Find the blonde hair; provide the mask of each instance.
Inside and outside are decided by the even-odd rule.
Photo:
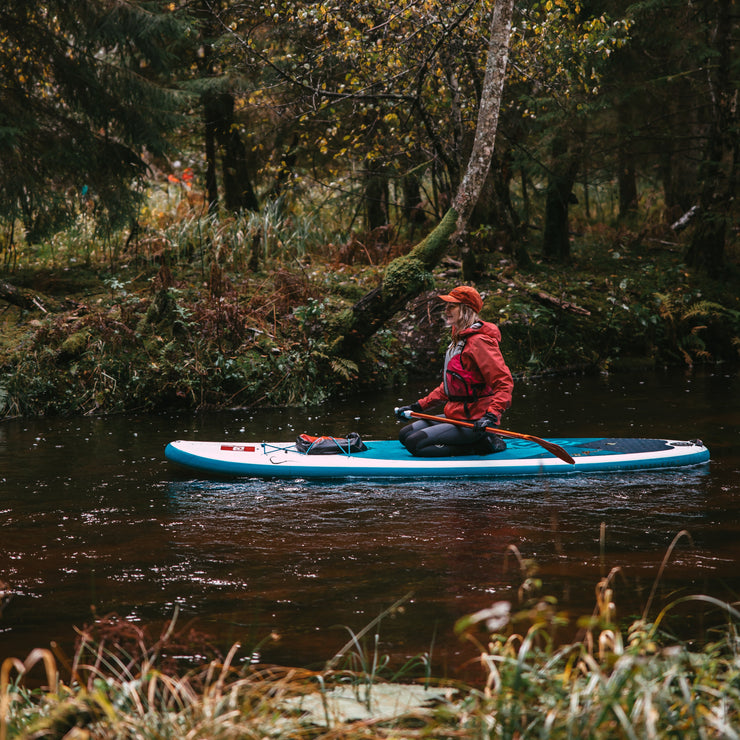
[[[459,310],[456,321],[452,326],[452,335],[454,339],[461,331],[469,327],[476,322],[480,320],[477,312],[470,306],[460,303],[459,306]]]

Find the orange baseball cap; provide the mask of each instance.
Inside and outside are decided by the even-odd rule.
[[[437,296],[444,301],[450,303],[464,304],[474,309],[477,314],[483,307],[483,299],[475,288],[468,286],[460,286],[455,288],[448,294]]]

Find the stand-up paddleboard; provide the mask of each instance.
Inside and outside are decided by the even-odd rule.
[[[550,438],[550,442],[563,448],[575,460],[573,465],[557,457],[530,440],[507,440],[507,450],[493,454],[438,458],[413,457],[397,440],[365,441],[363,452],[339,451],[335,454],[313,454],[300,451],[296,444],[275,442],[245,443],[194,441],[174,441],[167,445],[164,456],[171,462],[206,475],[237,477],[323,479],[356,477],[365,479],[387,478],[499,477],[591,473],[672,468],[707,463],[711,457],[709,451],[699,440],[685,441],[662,439],[618,438]]]

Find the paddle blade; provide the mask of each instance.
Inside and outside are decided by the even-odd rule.
[[[567,463],[575,466],[575,461],[569,453],[559,445],[542,440],[538,443],[555,456]]]
[[[558,458],[569,464],[575,464],[575,461],[570,454],[559,445],[532,435],[507,431],[493,428],[486,428],[491,433],[497,434],[500,436],[505,436],[524,439],[534,442],[539,445]]]

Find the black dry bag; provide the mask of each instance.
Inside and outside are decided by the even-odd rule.
[[[314,437],[307,434],[302,434],[297,437],[296,442],[296,447],[299,452],[311,455],[334,454],[347,454],[365,451],[367,448],[357,433],[352,432],[345,438],[337,438],[329,436]]]

